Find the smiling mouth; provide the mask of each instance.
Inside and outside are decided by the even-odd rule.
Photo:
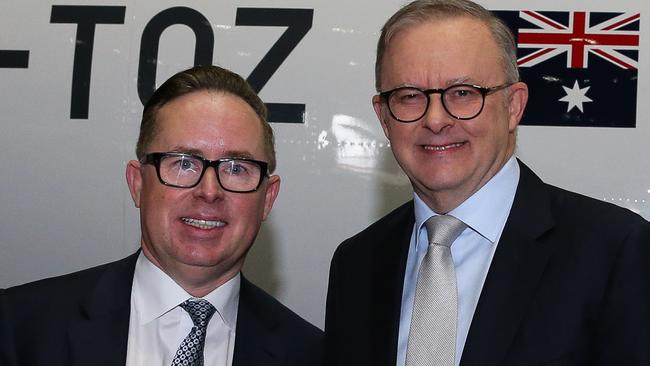
[[[426,150],[439,151],[444,151],[449,149],[456,148],[460,147],[464,145],[464,143],[451,143],[453,144],[443,145],[425,145],[422,147]]]
[[[227,224],[223,221],[218,221],[206,220],[190,218],[180,218],[186,224],[200,229],[207,230],[225,226]]]

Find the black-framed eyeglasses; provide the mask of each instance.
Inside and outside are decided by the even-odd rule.
[[[157,152],[146,154],[140,162],[144,164],[154,164],[160,182],[165,185],[178,188],[192,188],[198,185],[208,167],[213,167],[216,171],[219,184],[225,191],[243,193],[252,192],[257,190],[265,177],[268,177],[268,163],[256,160],[244,158],[225,158],[214,160],[208,160],[198,155],[176,152]]]
[[[490,94],[513,85],[515,83],[506,83],[501,85],[490,87],[468,84],[457,84],[444,88],[423,90],[415,87],[407,86],[400,87],[379,93],[379,95],[386,103],[391,116],[399,122],[414,122],[420,119],[427,113],[430,103],[431,94],[440,94],[443,107],[448,114],[453,117],[460,120],[469,120],[478,116],[483,110],[486,95]]]

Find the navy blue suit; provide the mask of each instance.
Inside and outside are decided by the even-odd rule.
[[[470,328],[461,360],[461,366],[600,365],[650,365],[650,223],[628,210],[545,184],[529,169],[520,162],[521,174],[513,205],[488,272]],[[414,221],[413,201],[398,208],[360,233],[342,243],[337,250],[331,264],[325,327],[328,366],[392,366],[396,364],[398,332],[405,265]]]
[[[137,253],[119,261],[63,276],[34,282],[0,291],[0,365],[6,366],[71,365],[122,365],[126,364],[131,289]],[[303,366],[320,365],[322,357],[322,332],[304,320],[257,287],[242,277],[237,320],[233,366],[251,366],[268,365]]]

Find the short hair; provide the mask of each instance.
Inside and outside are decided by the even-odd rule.
[[[516,42],[510,29],[501,19],[485,8],[469,0],[416,0],[406,5],[396,12],[383,26],[377,46],[375,70],[376,84],[377,91],[381,91],[380,79],[383,57],[393,37],[400,31],[412,26],[421,24],[435,20],[447,19],[451,17],[468,17],[476,19],[485,24],[494,38],[501,52],[501,61],[503,65],[507,83],[519,81],[519,72],[517,67]]]
[[[247,81],[237,74],[224,68],[212,65],[196,66],[177,73],[162,84],[153,94],[144,107],[138,141],[136,147],[136,157],[141,160],[144,156],[146,149],[157,133],[157,125],[156,121],[159,110],[168,103],[182,96],[201,91],[210,91],[227,93],[242,99],[255,111],[263,127],[264,149],[269,159],[269,173],[274,172],[276,165],[273,130],[267,120],[267,110],[263,102]]]

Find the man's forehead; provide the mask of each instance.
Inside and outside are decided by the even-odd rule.
[[[235,115],[217,112],[198,113],[190,112],[186,114],[175,111],[169,115],[161,114],[156,122],[156,128],[149,145],[149,151],[179,152],[199,155],[209,159],[214,159],[220,157],[253,157],[256,147],[263,144],[263,127],[255,114],[243,114]],[[227,110],[228,104],[220,106]]]
[[[395,34],[389,44],[382,62],[382,82],[397,82],[392,87],[407,86],[430,87],[431,77],[436,75],[435,86],[443,87],[464,83],[481,83],[486,76],[502,69],[502,58],[499,46],[489,28],[481,19],[467,16],[459,16],[449,19],[438,19],[410,25]],[[423,82],[428,85],[417,85]],[[400,80],[392,80],[396,77]]]

